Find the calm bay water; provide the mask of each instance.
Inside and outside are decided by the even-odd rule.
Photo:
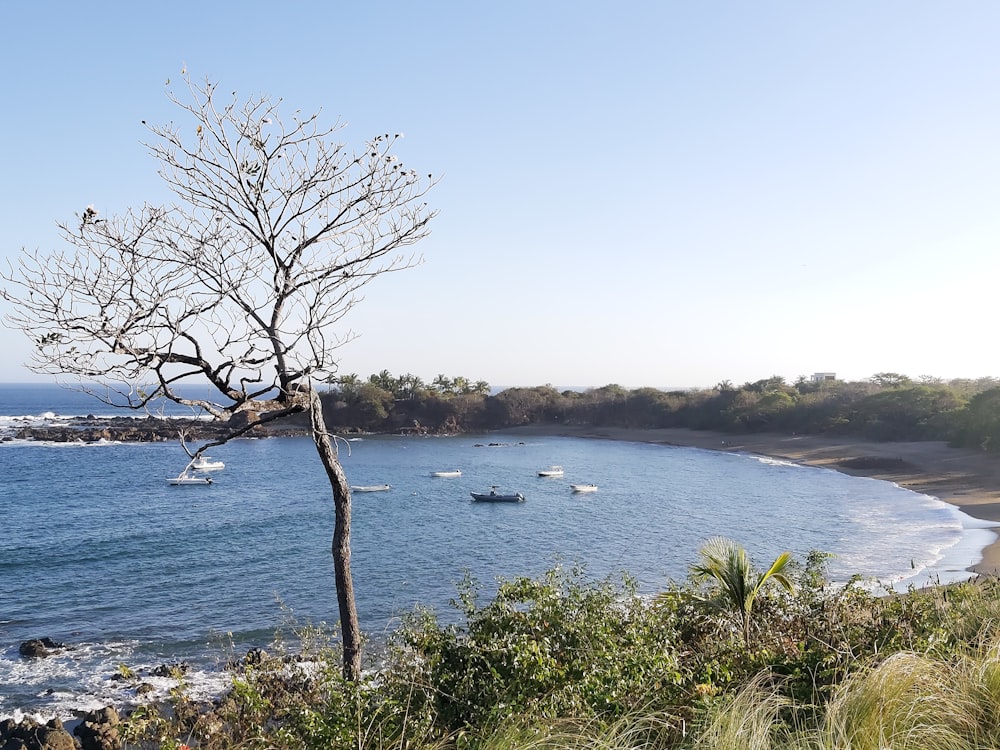
[[[837,554],[830,573],[841,580],[856,572],[888,582],[961,579],[994,534],[947,504],[884,483],[747,456],[623,442],[491,435],[434,438],[371,437],[341,445],[341,458],[352,485],[391,484],[390,492],[355,493],[352,560],[361,626],[377,637],[419,603],[452,618],[448,603],[466,570],[482,582],[487,594],[497,576],[538,575],[558,562],[582,563],[593,578],[628,571],[651,593],[684,576],[702,541],[715,533],[735,537],[763,564],[787,548],[800,557],[814,548]],[[329,487],[308,437],[234,441],[211,454],[227,464],[212,486],[172,487],[164,480],[182,469],[187,459],[177,444],[46,444],[11,441],[0,444],[0,468],[5,479],[0,504],[6,539],[0,549],[0,718],[26,710],[48,715],[104,705],[124,697],[110,677],[121,662],[140,669],[182,659],[196,666],[195,689],[215,690],[221,679],[215,667],[230,642],[236,653],[266,642],[287,618],[332,623],[337,618],[329,547],[334,515]],[[74,394],[34,393],[0,386],[0,429],[34,420],[103,412]],[[57,658],[25,661],[16,654],[19,642],[44,635],[75,646]],[[475,504],[468,494],[494,485],[526,495],[524,504]],[[592,481],[601,487],[594,495],[573,495],[569,484]],[[565,466],[564,478],[539,478],[536,471],[554,463]],[[459,478],[432,478],[430,472],[458,468]]]

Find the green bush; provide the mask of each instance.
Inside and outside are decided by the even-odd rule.
[[[436,613],[418,609],[408,616],[359,684],[342,679],[338,647],[331,635],[310,627],[296,631],[295,654],[280,647],[241,662],[228,695],[212,706],[188,701],[181,681],[168,706],[137,709],[121,729],[128,746],[175,749],[183,745],[211,750],[232,748],[475,749],[572,748],[797,748],[849,750],[870,747],[938,747],[987,748],[1000,731],[1000,584],[996,579],[893,593],[861,580],[830,587],[825,580],[825,555],[812,553],[802,565],[785,568],[795,587],[762,587],[754,604],[750,638],[729,611],[719,609],[696,580],[672,584],[653,600],[639,595],[630,578],[587,581],[583,569],[558,566],[539,578],[500,580],[494,597],[480,604],[480,586],[469,578],[460,584],[456,603],[458,622],[443,624]]]
[[[421,684],[434,688],[423,698],[449,732],[483,727],[511,714],[529,714],[540,718],[620,716],[639,706],[668,705],[677,702],[682,680],[675,651],[676,635],[636,593],[633,581],[585,583],[580,569],[555,568],[537,580],[522,578],[500,582],[495,598],[483,607],[477,606],[477,584],[467,579],[457,603],[466,619],[462,625],[440,626],[435,616],[425,611],[409,618],[397,634],[389,674],[413,674],[404,685]]]

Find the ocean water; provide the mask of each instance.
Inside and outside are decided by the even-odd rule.
[[[375,436],[340,443],[340,456],[352,485],[391,484],[391,491],[354,494],[352,564],[361,625],[376,641],[418,604],[434,608],[444,619],[457,617],[449,603],[466,571],[479,579],[487,596],[497,577],[538,575],[559,562],[583,564],[592,578],[629,572],[649,594],[684,576],[704,539],[717,533],[738,539],[761,565],[786,549],[800,558],[814,548],[835,554],[829,570],[836,581],[858,573],[896,586],[962,579],[995,533],[943,502],[884,483],[757,457],[668,446],[569,438],[490,436],[422,437]],[[0,718],[30,712],[45,718],[129,700],[112,677],[121,663],[140,671],[165,663],[188,662],[192,689],[211,695],[224,681],[219,664],[252,646],[266,646],[276,629],[291,622],[337,622],[330,547],[334,513],[329,488],[309,438],[237,440],[211,452],[227,465],[208,486],[170,486],[165,479],[181,471],[187,458],[178,444],[49,444],[10,440],[0,443],[0,512],[5,532],[0,551]],[[21,390],[0,386],[0,435],[20,425],[100,412],[78,396],[40,386]],[[73,647],[55,657],[32,661],[18,656],[20,642],[45,635]],[[492,486],[526,495],[523,504],[478,504],[468,494]],[[566,467],[563,478],[538,478],[537,470],[555,463]],[[595,482],[599,492],[576,496],[569,484]],[[433,478],[431,472],[458,468],[461,478]],[[167,691],[170,680],[147,679]]]
[[[121,408],[126,402],[126,398],[111,391],[92,388],[107,401],[76,389],[70,384],[63,386],[46,383],[20,383],[16,384],[0,384],[0,432],[13,427],[54,421],[59,422],[68,417],[86,417],[143,416],[144,412]],[[158,400],[150,404],[149,412],[157,416],[193,417],[200,416],[189,407],[181,406],[165,400]],[[208,387],[190,386],[179,389],[183,395],[193,397],[211,397]]]

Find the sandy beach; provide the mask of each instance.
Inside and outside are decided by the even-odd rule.
[[[958,507],[971,517],[1000,524],[1000,459],[980,452],[953,448],[941,441],[895,442],[883,443],[809,435],[801,436],[768,433],[745,435],[671,428],[663,429],[600,428],[585,426],[531,425],[507,431],[516,434],[550,435],[640,442],[693,447],[712,450],[752,453],[840,471],[844,473],[892,482],[907,489],[933,496]],[[983,551],[981,561],[968,570],[983,574],[1000,574],[1000,537]]]

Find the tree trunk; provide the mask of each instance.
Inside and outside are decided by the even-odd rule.
[[[310,414],[313,439],[331,485],[335,509],[335,522],[332,546],[332,554],[334,562],[336,591],[338,601],[343,645],[343,675],[347,680],[356,681],[360,678],[361,636],[359,627],[350,566],[351,550],[350,542],[351,524],[351,491],[333,443],[325,425],[320,397],[314,389],[310,394]]]

